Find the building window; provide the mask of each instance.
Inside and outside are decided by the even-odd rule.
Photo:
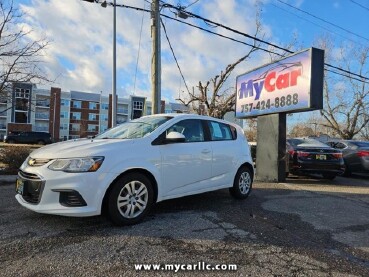
[[[89,109],[96,110],[97,108],[97,103],[93,102],[89,102]]]
[[[143,102],[141,101],[133,101],[133,109],[136,110],[143,110]]]
[[[76,120],[81,120],[81,113],[79,112],[72,112],[71,115],[71,119]]]
[[[105,114],[101,114],[100,117],[101,121],[108,121],[108,115]]]
[[[28,113],[26,112],[15,112],[15,123],[28,123]]]
[[[15,110],[20,111],[28,111],[29,102],[28,99],[22,98],[16,98],[15,109]]]
[[[69,113],[65,111],[61,112],[60,113],[60,118],[68,118]]]
[[[68,130],[68,124],[60,124],[60,130]]]
[[[64,106],[69,107],[70,105],[70,100],[65,99],[61,99],[61,106]]]
[[[38,119],[43,119],[48,120],[49,118],[49,113],[35,113],[35,118]]]
[[[89,113],[89,119],[90,121],[94,121],[99,120],[97,118],[97,114],[91,113]]]
[[[81,109],[82,104],[81,101],[73,101],[73,106],[71,107],[76,108],[77,108]]]
[[[100,132],[105,132],[108,128],[109,127],[105,125],[101,125]]]
[[[25,89],[17,88],[15,89],[16,97],[17,98],[24,98],[29,99],[30,91],[29,89]]]
[[[72,135],[68,137],[71,139],[78,139],[81,137],[78,135]]]
[[[101,109],[104,110],[108,110],[109,108],[109,104],[107,103],[102,103],[101,105]]]
[[[71,124],[71,129],[70,127],[71,131],[80,131],[80,124]]]
[[[88,124],[88,132],[97,132],[98,130],[98,126],[96,125]]]

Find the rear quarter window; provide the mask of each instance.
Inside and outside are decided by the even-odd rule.
[[[213,141],[233,140],[237,139],[237,133],[236,128],[227,124],[222,123],[213,121],[209,121],[208,124],[210,132],[210,139]]]

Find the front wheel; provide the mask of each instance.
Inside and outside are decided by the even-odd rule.
[[[249,168],[245,166],[242,166],[238,171],[235,177],[234,184],[232,185],[234,186],[229,189],[230,193],[234,198],[239,199],[243,199],[247,198],[251,191],[252,187],[253,177],[251,172]]]
[[[119,178],[113,185],[113,187],[108,196],[108,214],[113,223],[120,226],[125,225],[131,225],[140,222],[146,215],[149,211],[153,203],[154,195],[152,185],[149,179],[144,175],[140,173],[130,173]]]

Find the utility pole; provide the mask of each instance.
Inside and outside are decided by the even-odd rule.
[[[116,126],[117,105],[116,86],[116,0],[114,0],[113,7],[113,67],[112,72],[113,70],[112,90],[112,127]]]
[[[153,0],[151,6],[151,17],[152,21],[151,30],[151,36],[153,40],[152,49],[153,47],[151,68],[152,88],[152,114],[156,114],[160,113],[161,109],[161,51],[160,28],[160,17],[159,0]]]

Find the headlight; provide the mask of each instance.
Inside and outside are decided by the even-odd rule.
[[[88,157],[84,158],[79,158],[61,159],[57,159],[49,165],[48,169],[56,171],[73,172],[94,172],[98,170],[102,164],[104,157]]]

